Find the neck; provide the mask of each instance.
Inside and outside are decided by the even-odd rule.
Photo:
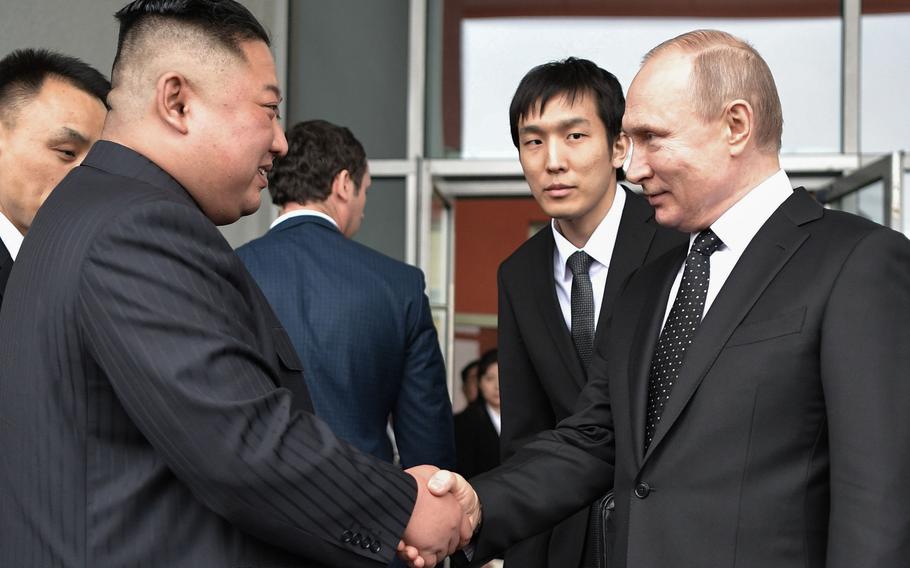
[[[564,218],[556,220],[557,229],[572,245],[579,249],[584,248],[591,236],[609,212],[614,200],[617,187],[614,180],[611,188],[596,207],[582,216],[572,219]]]
[[[337,216],[331,207],[327,206],[325,202],[308,202],[304,203],[294,202],[288,202],[283,205],[280,211],[282,215],[293,211],[304,210],[318,211],[327,215],[333,219],[337,225],[338,221]]]
[[[709,214],[704,216],[701,222],[686,232],[698,232],[709,227],[728,210],[759,185],[780,170],[778,154],[768,155],[763,154],[755,156],[748,164],[740,164],[737,169],[744,174],[727,184],[734,189],[726,198],[719,202],[711,209]],[[680,230],[688,230],[685,228],[680,226]]]

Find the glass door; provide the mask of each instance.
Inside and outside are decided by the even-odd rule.
[[[903,224],[902,201],[904,177],[903,172],[903,153],[895,152],[834,180],[816,192],[816,198],[828,207],[853,213],[899,231],[907,232]]]
[[[448,385],[451,398],[454,382],[454,376],[451,367],[454,331],[453,276],[454,243],[453,238],[454,210],[449,199],[433,187],[429,202],[429,236],[425,258],[428,293],[433,319],[436,326],[442,352],[446,362]]]

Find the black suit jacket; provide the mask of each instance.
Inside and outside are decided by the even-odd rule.
[[[555,291],[553,264],[555,244],[551,227],[547,225],[515,251],[501,266],[499,272],[499,335],[500,389],[503,411],[501,444],[504,458],[510,457],[527,439],[540,432],[554,428],[558,422],[571,414],[580,393],[587,382],[587,370],[583,368],[564,320]],[[603,295],[595,340],[596,349],[605,349],[610,320],[618,292],[629,275],[644,264],[687,240],[688,236],[656,225],[652,208],[643,197],[623,187],[626,197]],[[588,512],[584,509],[555,528],[515,546],[506,555],[506,561],[527,568],[551,566],[555,568],[577,567],[580,563],[588,522]]]
[[[2,303],[8,279],[12,269],[13,261],[9,252],[4,243],[0,239],[0,306]]]
[[[53,192],[36,217],[13,270],[0,323],[0,448],[0,566],[118,567],[375,566],[388,564],[413,505],[416,484],[406,474],[341,442],[313,415],[294,349],[267,302],[230,247],[179,184],[156,165],[125,147],[101,140]]]
[[[500,437],[487,411],[486,404],[482,400],[478,399],[454,418],[456,450],[456,471],[467,478],[495,468],[500,462]]]
[[[580,412],[526,446],[503,471],[478,478],[475,485],[485,506],[477,557],[484,557],[521,531],[531,534],[575,505],[581,505],[611,485],[614,459],[616,492],[614,566],[633,568],[732,566],[739,568],[903,568],[910,557],[910,492],[906,480],[910,465],[910,379],[910,244],[905,236],[855,216],[825,209],[799,189],[765,223],[745,251],[701,323],[647,453],[642,450],[648,369],[674,276],[687,254],[684,246],[646,266],[631,278],[614,312],[607,358],[579,399]],[[536,469],[552,479],[571,479],[577,490],[553,489]],[[538,497],[533,502],[519,502],[514,494]]]

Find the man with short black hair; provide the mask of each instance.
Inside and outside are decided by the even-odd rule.
[[[64,176],[81,162],[91,146],[100,136],[106,113],[106,99],[111,85],[103,75],[79,59],[51,51],[35,49],[20,49],[12,52],[0,61],[0,304],[16,256],[38,208]]]
[[[499,336],[503,458],[509,458],[529,437],[553,427],[572,412],[578,396],[588,379],[588,366],[595,350],[604,349],[609,335],[607,327],[620,286],[633,271],[686,239],[684,235],[658,226],[646,199],[616,183],[623,178],[622,165],[630,148],[627,136],[620,131],[625,102],[620,84],[612,74],[586,59],[571,58],[534,67],[522,78],[512,99],[509,114],[512,135],[527,182],[536,201],[553,221],[523,244],[499,268]],[[548,531],[508,550],[505,563],[531,568],[595,566],[595,551],[603,539],[600,508],[610,503],[598,503]],[[583,256],[585,271],[573,274],[573,262]]]
[[[59,566],[64,568],[282,566],[387,566],[401,537],[418,542],[428,565],[462,541],[461,513],[456,500],[431,497],[420,481],[435,468],[414,468],[408,472],[361,453],[339,439],[314,415],[293,346],[262,294],[216,227],[255,211],[274,159],[288,150],[277,112],[281,94],[266,32],[245,7],[232,0],[136,0],[116,14],[121,24],[108,117],[101,138],[38,211],[9,282],[7,301],[0,313],[0,449],[0,566]]]
[[[452,409],[448,394],[445,369],[421,271],[351,240],[361,225],[371,179],[364,149],[349,129],[321,120],[301,121],[287,132],[289,154],[277,161],[269,176],[269,191],[282,212],[265,235],[236,250],[282,322],[303,362],[304,375],[317,415],[328,423],[335,434],[367,453],[391,462],[395,453],[386,428],[390,420],[401,465],[406,468],[424,463],[447,469],[455,465]]]
[[[904,235],[861,217],[825,208],[802,188],[793,189],[779,159],[782,125],[780,101],[770,67],[749,43],[719,30],[696,30],[668,40],[649,52],[629,89],[623,127],[635,144],[627,177],[641,184],[660,224],[690,233],[690,240],[634,273],[622,292],[612,323],[613,337],[597,374],[580,397],[579,412],[524,447],[512,463],[473,481],[484,507],[482,526],[475,550],[478,559],[491,555],[522,530],[532,533],[615,482],[611,568],[698,568],[719,566],[793,568],[905,568],[910,557],[910,452],[910,242]],[[480,521],[476,498],[461,479],[444,472],[432,484],[441,492],[451,480],[475,522]],[[552,487],[551,479],[559,479],[577,492]]]

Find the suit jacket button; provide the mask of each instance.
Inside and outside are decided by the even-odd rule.
[[[350,530],[345,530],[342,535],[341,537],[342,541],[346,543],[350,542],[353,536],[353,532]]]
[[[363,536],[359,533],[355,533],[351,541],[351,544],[355,546],[359,545],[361,543]]]
[[[363,549],[369,549],[372,543],[372,541],[370,537],[364,537],[360,545]]]
[[[641,482],[636,485],[634,492],[635,496],[641,499],[647,498],[651,490],[650,485],[644,482]]]
[[[375,553],[379,553],[381,549],[381,545],[379,541],[377,540],[372,543],[372,544],[369,548],[371,552]]]

